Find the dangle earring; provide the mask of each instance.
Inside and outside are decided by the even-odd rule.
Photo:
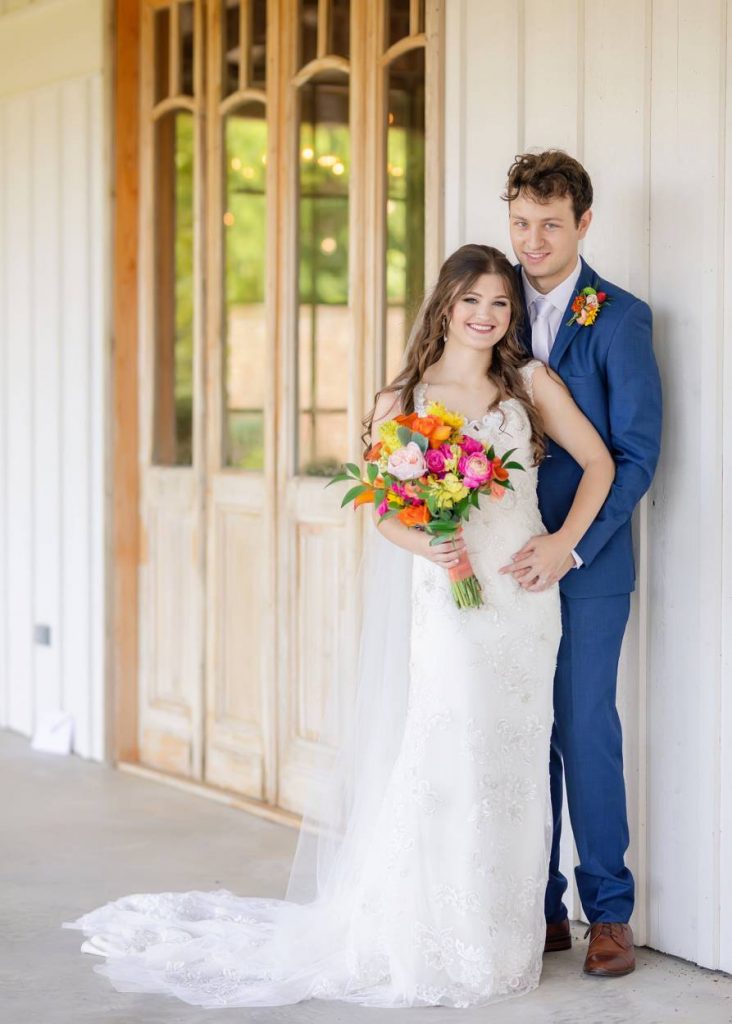
[[[442,338],[443,346],[447,341],[447,335],[449,328],[450,323],[448,320],[446,315],[443,315],[441,324],[442,328]]]

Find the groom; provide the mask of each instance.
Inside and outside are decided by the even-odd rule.
[[[618,661],[635,579],[631,529],[631,513],[651,483],[659,455],[661,427],[661,395],[659,375],[651,344],[651,311],[644,302],[601,277],[578,255],[579,244],[590,226],[593,191],[588,173],[580,163],[560,150],[518,156],[509,171],[504,199],[508,200],[511,241],[520,265],[516,268],[525,305],[524,346],[562,378],[577,403],[602,436],[616,463],[615,483],[599,515],[559,571],[547,577],[542,566],[542,539],[534,537],[515,555],[510,570],[522,586],[542,589],[560,579],[563,635],[558,655],[554,689],[555,719],[551,742],[550,771],[554,826],[545,911],[547,926],[546,952],[571,948],[571,938],[563,896],[568,882],[559,869],[563,774],[579,861],[575,873],[581,901],[592,931],[584,968],[587,974],[612,977],[630,973],[635,967],[633,936],[628,922],[634,906],[634,880],[624,861],[629,839],[623,771],[621,727],[615,704]],[[542,516],[549,533],[558,529],[570,509],[582,472],[568,453],[550,440],[546,459],[540,467],[538,490]]]

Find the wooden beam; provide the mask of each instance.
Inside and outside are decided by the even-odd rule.
[[[138,614],[139,512],[138,439],[138,269],[140,0],[117,0],[115,17],[114,150],[113,274],[112,293],[113,317],[112,392],[112,513],[110,645],[108,660],[111,672],[111,755],[114,760],[135,761],[138,756],[137,732]]]

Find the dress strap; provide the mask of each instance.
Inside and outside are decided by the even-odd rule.
[[[520,371],[525,388],[531,402],[534,403],[534,389],[533,385],[534,375],[537,368],[544,365],[540,360],[534,359],[520,367]]]
[[[426,382],[420,381],[414,388],[413,396],[414,408],[418,415],[423,416],[426,414],[426,407],[425,403],[427,390],[428,386]]]

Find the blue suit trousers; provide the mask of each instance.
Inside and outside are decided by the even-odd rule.
[[[617,670],[622,641],[630,610],[630,595],[578,598],[561,595],[563,635],[560,645],[554,684],[555,717],[551,743],[550,772],[554,830],[545,908],[547,922],[559,922],[568,916],[562,899],[568,883],[558,868],[564,777],[570,818],[580,860],[575,872],[581,902],[589,922],[628,922],[634,902],[634,879],[623,862],[629,839],[623,769],[621,725],[616,707]]]

